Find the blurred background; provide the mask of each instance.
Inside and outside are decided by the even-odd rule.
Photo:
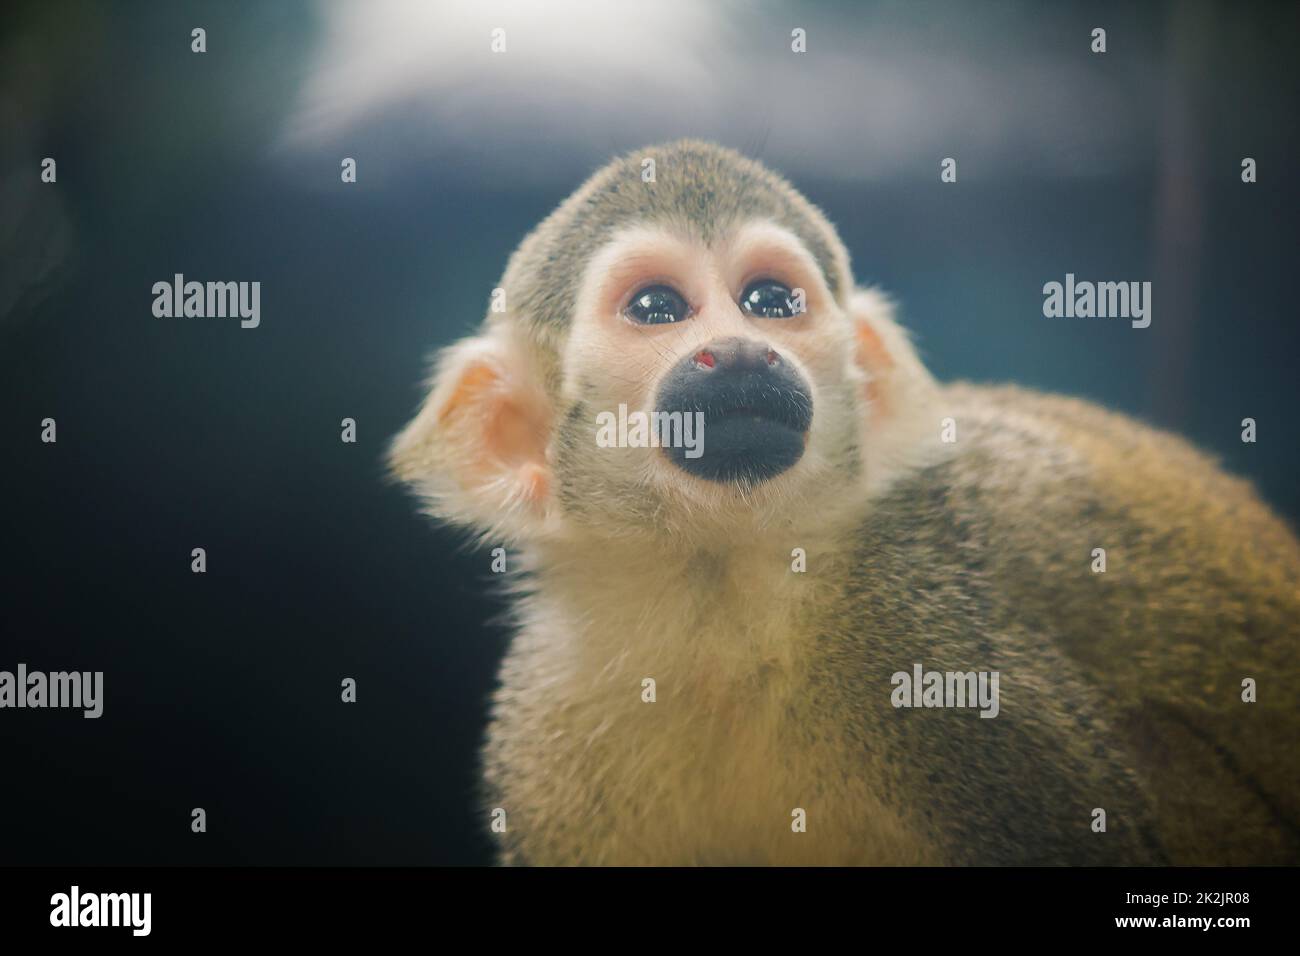
[[[0,710],[0,863],[488,863],[487,814],[475,803],[476,755],[506,635],[486,556],[418,516],[412,499],[383,478],[382,449],[417,406],[427,353],[474,329],[512,249],[538,220],[613,154],[686,134],[735,146],[784,173],[837,223],[860,280],[888,289],[938,377],[1014,382],[1087,397],[1185,435],[1249,478],[1294,527],[1300,512],[1295,308],[1297,4],[593,2],[93,3],[8,3],[0,21],[0,669],[105,671],[105,714],[97,721],[66,711]],[[244,331],[234,319],[154,319],[152,285],[179,272],[191,279],[261,281],[261,327]],[[1082,279],[1153,281],[1153,323],[1042,317],[1042,286],[1070,272]],[[958,184],[939,183],[942,158],[958,159]],[[208,573],[190,573],[191,548],[207,548]],[[357,419],[358,443],[339,442],[341,418]],[[191,808],[206,808],[208,833],[190,833]],[[1240,442],[1242,418],[1258,419],[1258,443]],[[1242,157],[1258,161],[1258,184],[1241,183]],[[340,183],[342,157],[357,159],[358,182]],[[342,678],[357,679],[358,703],[340,703]],[[57,419],[57,445],[39,442],[44,417]],[[57,159],[57,184],[39,181],[45,156]],[[1090,52],[1092,28],[1107,30],[1107,53]],[[207,53],[190,52],[193,28],[207,30]],[[807,53],[790,52],[793,28],[807,30]],[[495,27],[505,29],[506,53],[490,52]]]

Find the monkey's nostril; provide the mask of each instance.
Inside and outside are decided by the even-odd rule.
[[[704,368],[714,368],[716,364],[716,359],[712,352],[706,350],[701,351],[694,356],[694,361],[697,366]]]
[[[766,353],[766,361],[769,366],[774,366],[780,363],[780,356],[773,349],[769,349]]]

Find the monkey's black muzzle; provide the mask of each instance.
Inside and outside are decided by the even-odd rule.
[[[661,383],[655,407],[662,412],[702,413],[702,440],[700,448],[670,447],[663,449],[670,459],[687,473],[716,482],[765,481],[792,467],[802,457],[813,412],[812,396],[805,380],[780,354],[762,342],[737,337],[717,341],[678,362]]]

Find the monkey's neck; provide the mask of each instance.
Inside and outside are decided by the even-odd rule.
[[[531,574],[522,610],[525,629],[531,624],[549,631],[548,640],[577,663],[640,668],[722,671],[739,675],[753,667],[792,664],[807,639],[814,609],[826,606],[836,575],[825,574],[829,563],[841,560],[844,544],[827,534],[799,536],[783,530],[711,546],[687,546],[632,540],[604,540],[599,547],[575,542],[539,548],[530,555]]]

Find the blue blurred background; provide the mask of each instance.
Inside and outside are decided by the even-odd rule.
[[[477,863],[489,861],[484,812],[474,801],[475,761],[497,663],[507,641],[485,556],[416,516],[413,501],[383,478],[382,448],[417,406],[427,353],[474,328],[511,250],[541,217],[612,154],[687,134],[730,144],[778,168],[830,215],[851,251],[858,280],[888,289],[938,377],[1009,381],[1087,397],[1188,436],[1246,477],[1294,524],[1299,516],[1295,293],[1297,5],[996,3],[358,2],[342,3],[29,3],[6,8],[0,42],[0,444],[4,449],[0,668],[105,670],[105,716],[96,722],[49,710],[0,712],[2,863]],[[153,318],[151,285],[180,272],[193,279],[261,281],[262,326],[243,331],[234,320]],[[1070,272],[1082,279],[1153,281],[1153,324],[1042,317],[1042,286]],[[208,574],[190,574],[190,548],[207,548]],[[209,833],[190,834],[190,808],[208,810]],[[339,703],[341,678],[358,679],[358,704]],[[58,444],[40,444],[40,419],[57,419]],[[343,416],[358,420],[358,444],[338,441]],[[942,158],[958,159],[958,183],[939,183]],[[340,183],[341,158],[357,159],[358,183]],[[39,182],[44,156],[58,160],[57,184]],[[1242,418],[1258,419],[1258,443],[1240,442]],[[1107,29],[1107,53],[1090,52],[1092,28]],[[1245,156],[1258,161],[1259,183],[1241,183]],[[791,29],[807,30],[807,53],[790,52]],[[190,52],[192,28],[207,30],[207,53]],[[506,29],[506,53],[489,51],[494,27]]]

